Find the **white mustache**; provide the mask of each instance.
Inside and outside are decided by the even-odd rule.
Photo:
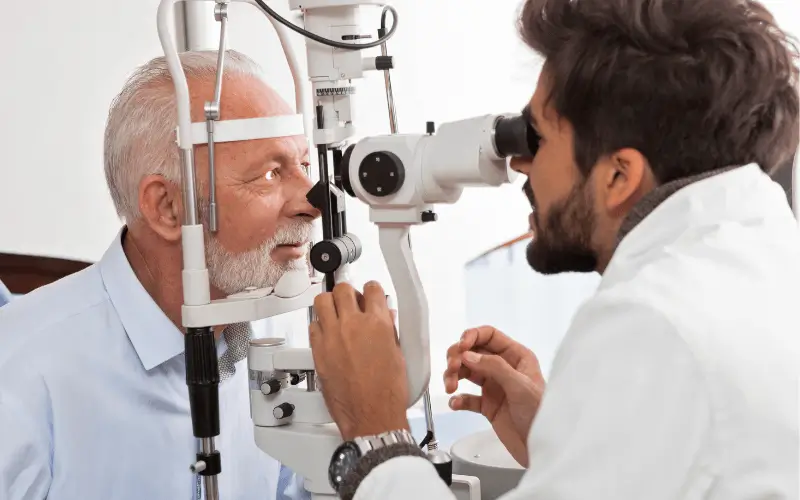
[[[312,234],[313,227],[312,223],[302,222],[286,226],[280,227],[277,229],[275,234],[269,241],[272,247],[276,246],[309,242]]]

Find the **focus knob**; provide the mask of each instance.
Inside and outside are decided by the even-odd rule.
[[[273,416],[277,419],[282,419],[290,417],[293,413],[294,407],[291,403],[286,402],[279,405],[273,409]]]
[[[362,161],[358,169],[359,180],[364,190],[372,196],[381,197],[389,196],[397,192],[402,186],[405,179],[405,169],[403,164],[399,157],[392,152],[384,151],[370,153]]]
[[[264,395],[269,395],[274,394],[281,390],[282,386],[281,382],[276,379],[271,379],[261,384],[261,390]]]
[[[362,248],[360,241],[355,235],[347,234],[340,237],[329,240],[324,240],[317,243],[312,247],[310,254],[311,265],[318,271],[324,273],[332,273],[336,271],[346,264],[352,264],[360,257]]]

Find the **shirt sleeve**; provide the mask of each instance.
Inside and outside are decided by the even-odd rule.
[[[46,396],[35,390],[28,392],[24,401],[17,394],[0,384],[0,441],[2,449],[0,453],[0,498],[7,500],[43,500],[47,498],[51,482],[50,426],[42,417],[50,413],[45,409],[31,407],[45,402],[36,396]]]
[[[375,499],[388,500],[455,500],[456,498],[441,478],[432,464],[423,457],[396,457],[378,466],[367,475],[359,486],[353,500],[371,500]]]
[[[529,468],[516,492],[527,498],[554,500],[589,498],[596,500],[671,500],[707,488],[711,478],[703,463],[702,453],[711,429],[711,401],[707,394],[707,383],[691,350],[669,320],[647,306],[606,302],[593,304],[578,314],[557,357],[540,409],[534,421],[528,443],[530,456]]]
[[[304,487],[304,482],[303,478],[295,473],[288,467],[282,466],[280,472],[276,500],[311,500],[311,494]]]
[[[10,292],[0,280],[0,307],[7,304],[11,301],[12,297]]]

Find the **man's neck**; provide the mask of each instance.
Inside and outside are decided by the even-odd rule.
[[[133,227],[127,229],[122,242],[124,252],[137,278],[149,295],[170,320],[182,331],[181,320],[181,308],[183,301],[181,277],[181,249],[179,245],[171,245],[163,242],[159,242],[158,237],[147,229],[134,223]]]

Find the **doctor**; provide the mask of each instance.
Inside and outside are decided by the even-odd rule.
[[[533,352],[489,326],[468,330],[449,350],[444,385],[453,394],[461,378],[482,386],[480,395],[455,395],[451,401],[452,409],[483,413],[511,454],[528,469],[521,483],[503,499],[559,500],[798,499],[798,421],[800,238],[784,192],[766,173],[787,160],[798,145],[798,56],[765,8],[753,0],[526,0],[519,23],[523,38],[546,62],[526,112],[541,140],[536,157],[514,162],[513,167],[527,176],[526,193],[534,210],[529,222],[536,236],[527,251],[530,267],[542,273],[599,272],[603,279],[595,295],[578,311],[559,351],[546,387]],[[315,300],[319,321],[311,325],[312,347],[327,404],[346,441],[388,433],[402,439],[407,431],[405,369],[381,286],[370,282],[361,296],[345,284]],[[343,499],[451,499],[452,494],[414,444],[393,444],[363,454],[357,449],[331,457],[331,469],[343,473],[337,488]]]

